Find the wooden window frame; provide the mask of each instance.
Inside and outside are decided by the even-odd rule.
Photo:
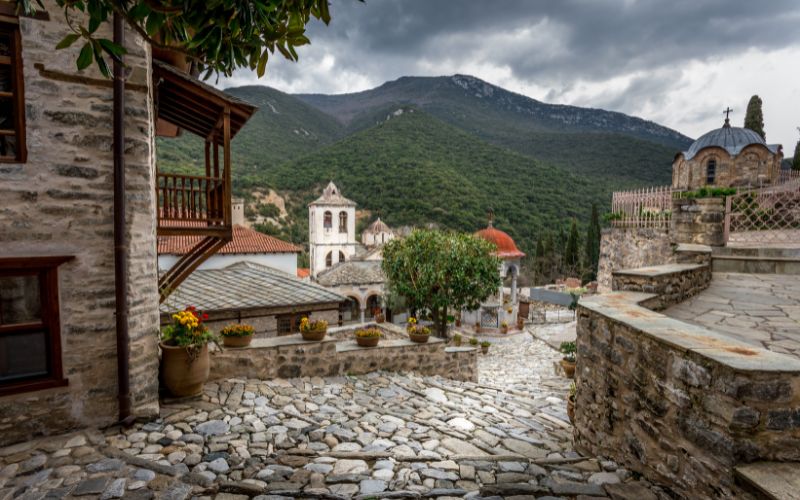
[[[347,233],[348,231],[347,227],[348,219],[348,215],[346,211],[341,211],[339,214],[339,228],[338,226],[339,233]]]
[[[277,336],[285,336],[299,333],[299,328],[300,320],[304,317],[311,317],[311,311],[306,311],[304,312],[299,312],[282,314],[276,315],[276,328]],[[288,319],[290,324],[290,330],[287,332],[281,330],[280,324],[281,320],[285,320]]]
[[[37,276],[39,280],[41,315],[41,321],[7,325],[0,325],[0,335],[42,329],[47,336],[47,357],[48,375],[7,383],[0,383],[0,397],[10,395],[41,390],[68,385],[68,380],[63,377],[59,307],[58,266],[75,257],[71,256],[49,256],[47,257],[0,257],[0,277],[19,276]]]
[[[24,85],[22,54],[22,44],[18,18],[2,14],[3,10],[0,6],[0,33],[7,33],[11,42],[10,52],[11,56],[0,56],[0,65],[6,65],[11,66],[11,76],[12,88],[10,92],[0,92],[0,99],[9,99],[12,103],[12,111],[14,119],[13,129],[0,129],[0,135],[14,136],[16,140],[16,153],[15,157],[7,156],[0,156],[0,163],[25,163],[27,158]]]
[[[717,167],[717,163],[716,159],[712,158],[706,161],[706,185],[714,185],[716,182]]]

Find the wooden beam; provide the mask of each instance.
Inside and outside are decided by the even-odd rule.
[[[231,139],[230,116],[231,111],[229,105],[224,108],[223,132],[224,136],[223,153],[224,157],[223,161],[224,191],[224,205],[223,209],[225,224],[229,226],[232,224],[231,203],[231,184],[232,180],[231,171],[231,154],[230,149]]]

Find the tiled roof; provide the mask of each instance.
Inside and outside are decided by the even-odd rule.
[[[342,196],[337,186],[331,181],[323,191],[323,195],[309,205],[323,205],[346,206],[356,206],[355,202]]]
[[[345,297],[314,283],[303,281],[296,277],[271,268],[250,262],[240,262],[221,269],[207,269],[194,271],[166,300],[160,307],[162,313],[169,313],[192,305],[203,311],[233,310],[327,303],[345,301]]]
[[[506,233],[493,227],[492,227],[490,224],[490,226],[475,233],[478,236],[494,244],[497,248],[495,255],[503,259],[512,259],[525,257],[525,254],[518,249],[513,239]]]
[[[233,225],[233,239],[220,249],[217,253],[222,254],[252,254],[275,253],[298,253],[302,250],[297,246],[279,239],[239,225]],[[158,237],[157,254],[168,254],[181,255],[187,253],[191,248],[202,240],[203,236],[164,236]]]
[[[381,261],[348,261],[335,265],[335,266],[320,273],[317,278],[317,282],[324,286],[332,286],[356,284],[382,283],[386,280],[381,268]]]
[[[308,268],[297,268],[296,273],[298,278],[305,278],[309,276],[310,276],[310,269]]]
[[[383,232],[386,233],[390,233],[393,231],[378,217],[374,222],[369,225],[364,231],[366,233],[371,233],[375,234]]]

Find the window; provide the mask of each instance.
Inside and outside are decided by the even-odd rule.
[[[325,264],[328,268],[332,267],[333,262],[332,261],[332,252],[328,252],[325,259]]]
[[[712,185],[715,183],[716,171],[716,159],[711,159],[707,162],[706,181],[706,185]]]
[[[276,316],[277,324],[277,332],[278,336],[291,335],[289,334],[299,333],[299,325],[302,318],[306,317],[310,317],[311,313],[309,312],[299,312],[296,313],[280,315]]]
[[[339,215],[339,233],[347,233],[347,214],[345,211],[341,211]]]
[[[331,229],[332,227],[332,214],[330,211],[326,211],[325,213],[324,211],[324,228],[327,229]]]
[[[0,22],[0,162],[25,162],[27,154],[25,139],[25,114],[21,52],[21,41],[19,25],[9,22]],[[15,19],[3,16],[3,19]]]
[[[0,395],[10,394],[67,385],[62,376],[59,315],[57,266],[72,257],[27,257],[0,259]]]
[[[345,262],[346,259],[345,254],[341,251],[339,251],[339,262]]]

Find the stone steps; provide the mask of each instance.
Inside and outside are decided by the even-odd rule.
[[[754,274],[771,274],[800,275],[800,247],[794,248],[759,248],[737,247],[718,247],[713,249],[712,258],[712,272],[724,272]]]
[[[735,471],[737,481],[746,487],[760,498],[765,498],[779,500],[800,499],[800,462],[755,462],[749,464],[736,466]]]

